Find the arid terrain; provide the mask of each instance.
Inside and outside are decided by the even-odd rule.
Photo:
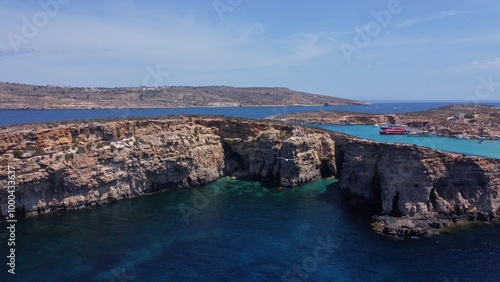
[[[274,119],[284,119],[288,121],[327,124],[371,124],[396,123],[405,124],[412,127],[433,131],[444,136],[453,136],[461,134],[476,136],[483,136],[487,137],[500,136],[500,108],[492,106],[478,105],[451,105],[421,112],[397,114],[372,114],[337,111],[322,111],[298,113],[270,117]]]
[[[286,88],[252,87],[208,86],[197,87],[181,86],[141,87],[93,88],[27,85],[15,83],[0,83],[0,109],[106,109],[129,108],[167,108],[190,107],[228,107],[251,106],[292,106],[333,105],[365,105],[366,102],[313,94],[291,90]]]

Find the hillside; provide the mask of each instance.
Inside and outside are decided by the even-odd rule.
[[[189,107],[227,107],[250,106],[287,106],[338,105],[363,105],[367,103],[359,101],[313,94],[291,90],[287,88],[277,88],[255,87],[248,88],[224,86],[207,86],[195,87],[183,86],[141,87],[91,88],[28,85],[13,83],[0,83],[0,89],[1,109],[79,109],[132,108],[166,108]]]

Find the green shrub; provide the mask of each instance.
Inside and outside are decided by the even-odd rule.
[[[289,139],[292,135],[292,134],[286,131],[280,131],[279,136],[278,136],[280,140],[285,140]]]
[[[21,158],[23,156],[23,152],[20,150],[16,150],[13,152],[13,156],[16,158]]]
[[[72,160],[74,157],[75,156],[71,153],[65,155],[65,160],[68,161]]]
[[[80,146],[78,146],[77,151],[78,154],[82,154],[86,152],[85,150],[86,149]]]
[[[257,139],[258,139],[259,142],[265,142],[270,140],[271,139],[269,135],[269,134],[264,133],[264,134],[259,135]]]
[[[472,114],[467,114],[463,116],[465,117],[464,118],[470,119],[474,119],[476,117]]]
[[[36,146],[32,145],[28,145],[27,147],[26,145],[25,151],[31,151],[35,152],[36,155],[44,154],[46,152],[43,149],[43,148]]]

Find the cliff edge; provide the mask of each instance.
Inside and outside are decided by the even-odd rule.
[[[65,210],[72,210],[170,189],[187,188],[208,183],[225,176],[269,182],[278,187],[291,187],[323,177],[340,177],[340,187],[348,197],[358,204],[378,206],[379,212],[374,218],[373,229],[390,236],[403,237],[423,236],[458,223],[473,221],[491,222],[500,216],[500,160],[466,156],[438,151],[412,145],[390,144],[364,140],[328,131],[285,123],[231,118],[182,116],[165,118],[93,121],[12,126],[0,129],[0,165],[12,167],[16,174],[15,211],[16,218]],[[0,171],[0,213],[4,219],[11,211],[8,205],[9,195],[7,181],[8,169]]]
[[[327,133],[302,127],[294,127],[290,125],[222,118],[206,118],[178,117],[174,118],[139,120],[122,120],[99,122],[61,123],[57,124],[13,126],[0,130],[0,163],[16,170],[16,215],[20,217],[53,212],[60,210],[71,210],[173,188],[183,188],[206,184],[225,176],[267,181],[279,186],[288,187],[315,180],[323,176],[335,175],[334,144]],[[0,171],[2,186],[0,193],[0,212],[4,219],[8,214],[7,169]]]
[[[500,159],[473,157],[439,151],[413,145],[382,143],[350,137],[336,136],[337,157],[343,160],[340,185],[342,190],[358,203],[379,205],[380,214],[374,217],[373,230],[392,236],[403,237],[421,236],[435,232],[442,228],[471,221],[491,222],[500,216]]]

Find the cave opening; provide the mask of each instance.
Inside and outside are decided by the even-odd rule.
[[[326,178],[334,176],[334,171],[331,167],[330,162],[329,164],[328,160],[322,160],[321,163],[319,170],[320,170],[320,174],[322,178]]]
[[[382,191],[380,182],[380,178],[378,174],[375,174],[375,175],[371,182],[370,187],[372,187],[372,192],[370,196],[370,200],[374,203],[374,207],[377,211],[377,213],[381,212],[383,210],[382,199]]]
[[[343,162],[344,164],[345,155],[345,151],[340,149],[336,150],[338,152],[336,155],[336,167],[337,171],[336,173],[337,178],[340,178],[341,176],[342,168]]]
[[[432,205],[432,210],[436,211],[437,204],[436,193],[435,188],[432,188],[432,189],[429,195],[429,200],[431,207]]]
[[[399,193],[395,193],[397,194],[393,197],[392,204],[391,216],[397,217],[401,217],[402,215],[401,211],[400,210],[398,205],[399,203]]]

